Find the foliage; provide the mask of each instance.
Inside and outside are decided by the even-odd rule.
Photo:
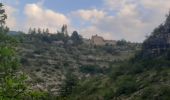
[[[74,42],[74,45],[78,45],[83,43],[82,37],[79,35],[77,31],[74,31],[71,36],[72,37],[70,37],[73,42]]]
[[[108,53],[115,55],[118,55],[119,53],[116,49],[116,48],[111,45],[106,45],[101,48]]]
[[[96,65],[84,65],[80,67],[80,72],[82,72],[88,74],[89,73],[90,74],[103,73],[104,71],[104,67],[103,69],[99,67],[101,66]]]
[[[60,94],[61,97],[65,97],[69,96],[76,87],[77,85],[78,79],[77,78],[73,73],[69,72],[66,74],[66,77],[65,82],[64,80],[62,87],[61,85]]]
[[[119,46],[123,46],[127,44],[127,41],[123,39],[118,41],[117,42],[118,47]]]
[[[134,62],[130,60],[130,61],[123,62],[113,68],[110,75],[106,77],[99,77],[88,79],[84,81],[80,82],[79,88],[78,86],[71,95],[70,99],[71,98],[74,100],[80,100],[78,99],[85,100],[89,100],[93,99],[94,100],[98,100],[99,98],[102,100],[115,100],[119,99],[140,100],[153,100],[157,99],[162,100],[169,100],[169,96],[170,90],[168,83],[169,84],[170,77],[168,73],[170,72],[169,61],[167,60],[163,57],[158,59],[158,58],[147,60],[139,60]]]
[[[146,88],[145,88],[141,95],[136,95],[131,99],[134,100],[169,100],[170,98],[170,94],[169,96],[170,90],[170,86],[166,85],[162,85],[156,86],[152,85],[154,86],[150,86]]]
[[[132,93],[136,91],[138,87],[136,80],[131,76],[122,76],[120,77],[116,80],[115,93],[114,92],[115,96],[119,96],[123,94],[127,95]]]

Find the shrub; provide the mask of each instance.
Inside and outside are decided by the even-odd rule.
[[[115,87],[116,88],[115,91],[115,95],[118,96],[123,95],[121,94],[126,94],[127,95],[132,93],[136,91],[138,87],[138,85],[135,79],[136,78],[134,78],[131,76],[122,76],[118,78],[116,82]]]
[[[103,69],[101,68],[99,67],[101,66],[95,65],[83,65],[80,67],[80,71],[84,73],[96,74],[97,73],[103,73]]]

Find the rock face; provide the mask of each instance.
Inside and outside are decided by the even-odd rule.
[[[91,44],[94,45],[98,46],[111,45],[116,45],[116,41],[112,40],[104,40],[104,38],[100,36],[96,35],[92,36],[91,40]]]

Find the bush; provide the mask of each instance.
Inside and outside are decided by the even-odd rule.
[[[139,95],[134,96],[133,100],[170,100],[170,94],[169,96],[170,92],[170,86],[166,85],[162,85],[156,86],[152,85],[152,86],[147,87],[143,90],[141,94]]]
[[[20,59],[21,64],[25,65],[29,65],[29,62],[27,58],[21,58],[21,61]]]
[[[70,72],[65,75],[66,78],[63,83],[61,87],[59,88],[61,88],[59,92],[60,92],[60,96],[62,97],[66,97],[70,95],[76,87],[78,82],[78,78],[72,73]]]
[[[138,85],[135,79],[136,78],[134,78],[131,76],[121,76],[123,77],[119,77],[116,82],[115,87],[116,88],[115,91],[115,95],[118,96],[123,95],[121,94],[126,94],[127,95],[132,93],[136,91],[138,87]]]
[[[96,74],[97,73],[103,73],[103,69],[101,68],[99,67],[101,66],[95,65],[83,65],[80,67],[80,71],[84,73]]]

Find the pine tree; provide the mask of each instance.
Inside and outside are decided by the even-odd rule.
[[[78,45],[83,43],[82,37],[79,35],[77,31],[74,31],[71,36],[71,40],[73,41],[75,45]]]
[[[32,28],[34,29],[32,30],[31,34],[33,34],[33,35],[37,33],[36,28]]]
[[[61,33],[66,34],[68,34],[67,27],[67,25],[63,25],[61,29]]]
[[[41,28],[38,28],[38,34],[41,34],[42,33]]]
[[[164,25],[164,29],[166,33],[170,33],[170,10],[168,15],[166,15],[166,20]]]
[[[49,34],[49,29],[47,27],[45,33],[48,34]]]

